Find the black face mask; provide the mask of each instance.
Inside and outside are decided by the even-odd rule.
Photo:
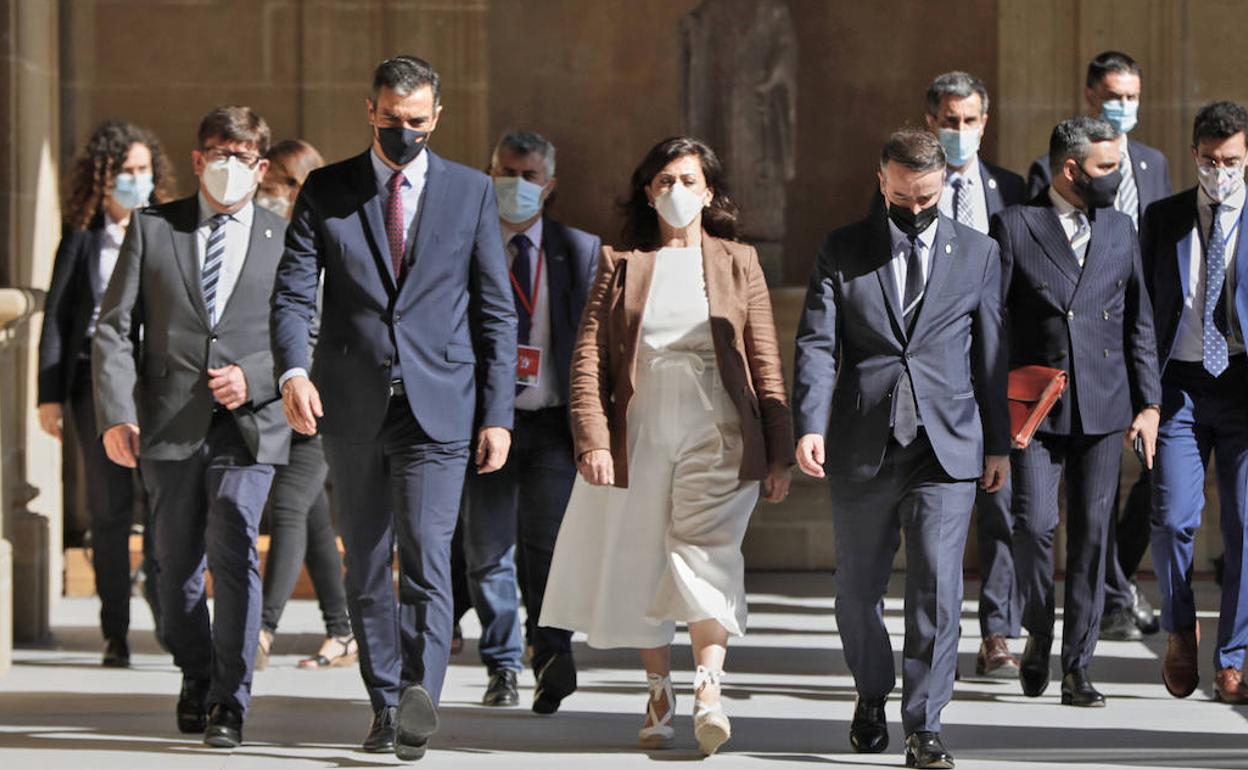
[[[891,221],[905,234],[911,238],[917,238],[919,234],[926,230],[936,219],[939,213],[937,202],[921,210],[916,214],[909,209],[890,203],[888,207],[888,215]]]
[[[1074,188],[1089,209],[1110,207],[1114,204],[1122,178],[1121,172],[1117,170],[1103,176],[1093,177],[1079,167],[1080,176],[1074,181]]]
[[[424,149],[429,135],[429,131],[419,131],[402,127],[377,127],[377,136],[382,151],[387,159],[399,166],[404,166],[416,159]]]

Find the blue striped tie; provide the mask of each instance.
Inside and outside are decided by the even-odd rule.
[[[205,250],[205,255],[201,275],[201,285],[205,307],[208,313],[210,324],[215,325],[217,320],[216,303],[217,289],[226,247],[224,223],[231,218],[229,214],[216,214],[210,218],[210,231]]]
[[[1219,214],[1220,205],[1214,202],[1211,206],[1212,223],[1205,260],[1205,291],[1202,324],[1202,362],[1205,370],[1215,377],[1221,375],[1229,365],[1228,345],[1221,322],[1225,317],[1224,313],[1219,313],[1219,302],[1223,292],[1225,277],[1225,237]]]

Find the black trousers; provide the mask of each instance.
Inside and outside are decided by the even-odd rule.
[[[1152,496],[1151,472],[1141,467],[1140,475],[1128,494],[1126,503],[1119,514],[1111,519],[1110,536],[1108,541],[1105,608],[1107,612],[1131,607],[1132,603],[1129,583],[1134,577],[1150,544],[1151,534]]]
[[[317,597],[328,636],[344,637],[350,633],[342,566],[325,486],[328,470],[320,437],[293,434],[288,465],[277,466],[270,496],[270,548],[265,568],[261,628],[275,634],[286,604],[298,580],[302,564],[306,563]]]
[[[86,486],[86,494],[93,566],[97,593],[101,600],[100,623],[104,638],[124,640],[128,632],[130,621],[130,594],[131,578],[129,548],[129,537],[134,519],[134,474],[132,470],[113,463],[107,456],[97,430],[93,399],[93,391],[88,365],[79,369],[68,407],[81,450]],[[145,565],[149,585],[154,584],[153,567]],[[64,452],[74,451],[72,447],[65,446]]]

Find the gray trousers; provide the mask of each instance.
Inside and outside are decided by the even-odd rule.
[[[976,490],[976,482],[951,480],[941,467],[924,433],[906,448],[890,441],[879,473],[870,480],[833,480],[832,495],[837,560],[835,613],[847,663],[859,695],[865,698],[881,697],[893,691],[896,677],[892,646],[883,620],[883,599],[887,591],[894,556],[904,531],[906,544],[905,629],[902,664],[902,720],[906,735],[919,731],[941,731],[940,714],[953,695],[963,584],[962,561]]]

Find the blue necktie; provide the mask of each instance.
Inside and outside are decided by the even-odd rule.
[[[218,316],[216,305],[216,297],[220,274],[225,253],[225,230],[223,226],[231,215],[218,213],[210,218],[210,230],[205,250],[205,255],[201,275],[201,285],[205,307],[211,324],[215,326]]]
[[[516,250],[511,271],[515,282],[513,288],[517,318],[517,344],[528,345],[530,341],[531,318],[526,305],[531,307],[536,293],[532,287],[531,264],[532,243],[526,235],[520,233],[512,241]]]
[[[1219,204],[1214,202],[1211,206],[1212,225],[1205,257],[1205,288],[1203,321],[1203,367],[1213,376],[1219,376],[1229,366],[1227,341],[1218,312],[1225,280],[1225,239],[1219,216]]]

